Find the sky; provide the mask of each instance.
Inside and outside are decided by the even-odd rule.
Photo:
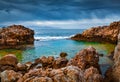
[[[103,25],[107,25],[111,22],[120,20],[120,0],[0,0],[0,26],[8,26],[14,24],[21,24],[28,27],[40,27],[47,26],[51,27],[69,29],[76,28],[80,29],[89,28],[95,26]]]

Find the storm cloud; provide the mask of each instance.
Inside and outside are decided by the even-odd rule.
[[[0,22],[1,26],[3,24],[14,23],[30,21],[65,21],[72,20],[76,21],[85,20],[99,19],[100,20],[111,19],[111,21],[118,20],[119,20],[120,16],[120,0],[0,0]]]

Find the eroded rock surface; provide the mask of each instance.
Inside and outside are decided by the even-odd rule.
[[[87,48],[82,50],[75,55],[75,57],[68,62],[68,65],[73,65],[78,67],[84,70],[92,66],[98,69],[99,70],[100,70],[98,62],[99,62],[99,56],[97,52],[96,53],[96,49],[90,46],[90,47]]]
[[[26,44],[33,44],[34,42],[34,31],[21,25],[14,25],[10,26],[0,29],[0,49],[7,48],[15,48],[21,45]]]
[[[94,27],[84,31],[82,34],[77,34],[74,36],[70,38],[74,40],[85,41],[89,41],[100,42],[104,42],[116,44],[117,42],[117,37],[119,33],[120,29],[120,21],[116,22],[111,23],[109,26],[104,26]]]

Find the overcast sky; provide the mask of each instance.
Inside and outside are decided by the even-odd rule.
[[[120,20],[120,0],[0,0],[0,26],[7,26],[13,24],[22,24],[26,26],[48,26],[60,28],[87,28],[92,26],[101,25],[105,25],[113,21],[117,21]]]

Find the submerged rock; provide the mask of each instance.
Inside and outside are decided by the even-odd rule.
[[[120,29],[120,21],[116,22],[111,23],[109,26],[105,26],[99,27],[101,26],[97,27],[94,27],[84,31],[82,34],[76,34],[75,36],[71,37],[71,39],[81,41],[89,41],[100,42],[104,42],[116,44],[117,42],[117,37],[119,33]]]
[[[0,49],[9,48],[19,48],[17,47],[21,45],[22,46],[25,44],[33,44],[34,42],[34,31],[21,25],[11,25],[13,26],[9,26],[5,28],[0,29]]]

